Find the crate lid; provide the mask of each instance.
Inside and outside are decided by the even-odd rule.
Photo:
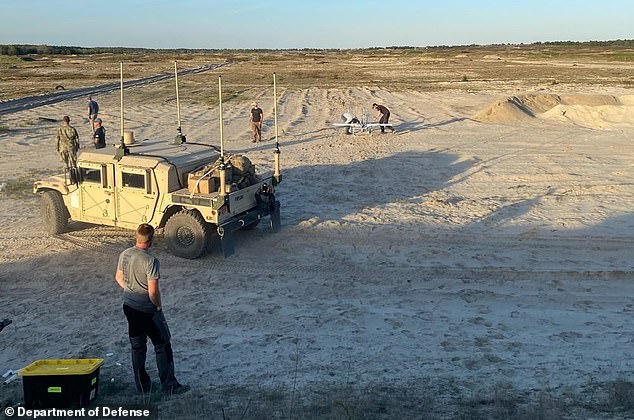
[[[47,359],[36,361],[18,371],[19,375],[24,376],[38,376],[61,375],[83,375],[92,373],[104,363],[104,359]]]

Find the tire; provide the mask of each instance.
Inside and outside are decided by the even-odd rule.
[[[190,259],[194,259],[199,257],[204,254],[207,249],[207,245],[209,234],[209,229],[207,224],[199,213],[194,211],[182,211],[175,214],[168,219],[165,225],[164,234],[168,250],[173,254],[179,257]]]
[[[62,197],[58,191],[48,190],[41,195],[41,214],[45,229],[50,234],[58,234],[62,233],[67,229],[69,217],[69,214]]]

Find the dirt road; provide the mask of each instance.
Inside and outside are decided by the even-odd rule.
[[[4,115],[21,111],[28,110],[73,99],[84,98],[90,95],[102,94],[114,91],[120,89],[120,82],[95,86],[91,86],[70,90],[63,90],[53,93],[42,95],[33,96],[0,102],[0,115]],[[167,80],[174,77],[174,73],[163,73],[151,76],[133,80],[124,81],[124,88],[144,86],[161,81]],[[179,71],[179,75],[184,75],[195,74],[217,69],[229,64],[228,62],[218,63],[205,65],[198,67]]]

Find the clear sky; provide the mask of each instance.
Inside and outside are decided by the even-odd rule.
[[[418,46],[511,43],[529,43],[539,41],[572,41],[634,39],[634,0],[419,0],[178,0],[117,0],[95,1],[57,0],[0,0],[0,44],[38,44],[84,46],[112,46],[166,48],[354,48],[378,46]]]

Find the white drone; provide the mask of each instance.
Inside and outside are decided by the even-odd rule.
[[[352,134],[354,135],[364,133],[370,134],[374,128],[388,127],[392,128],[392,124],[383,124],[376,122],[370,122],[369,113],[364,110],[361,120],[349,111],[342,114],[342,120],[345,122],[339,123],[334,123],[333,126],[338,127],[346,127],[346,134]]]

